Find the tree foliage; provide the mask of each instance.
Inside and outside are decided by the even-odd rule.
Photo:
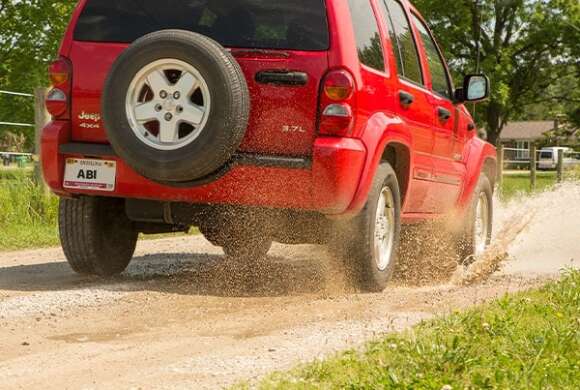
[[[561,108],[571,115],[580,102],[579,88],[580,28],[580,2],[576,0],[459,0],[451,3],[447,0],[414,0],[415,4],[432,26],[456,76],[472,73],[477,69],[479,47],[480,51],[480,69],[492,79],[492,99],[476,109],[478,122],[486,127],[490,141],[496,142],[504,126],[511,120],[525,117],[532,105],[540,103],[550,105],[568,102]],[[568,78],[567,90],[548,93],[549,88],[563,78]]]
[[[69,20],[70,14],[76,2],[72,0],[55,1],[51,0],[0,0],[0,89],[21,92],[32,93],[37,86],[45,86],[48,82],[46,74],[47,64],[56,56],[59,43]],[[30,98],[0,95],[0,121],[30,123],[34,122],[34,100]],[[0,125],[0,136],[7,131],[23,133],[28,137],[27,147],[31,148],[33,129],[20,128],[16,129]]]

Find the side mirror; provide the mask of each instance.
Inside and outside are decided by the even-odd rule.
[[[455,101],[458,103],[473,102],[473,103],[485,100],[490,96],[490,82],[486,75],[469,75],[465,77],[463,87],[455,90]]]
[[[488,98],[490,94],[490,82],[487,76],[483,75],[467,75],[464,80],[463,91],[463,102],[479,102],[484,100]]]

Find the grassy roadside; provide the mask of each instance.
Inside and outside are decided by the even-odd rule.
[[[531,190],[530,172],[526,171],[520,172],[513,172],[505,175],[501,193],[502,199],[508,200],[522,194],[527,196],[533,192],[539,192],[550,190],[553,186],[557,184],[557,175],[555,171],[541,171],[537,172],[537,181],[535,191]],[[567,170],[564,173],[565,180],[580,180],[580,166],[573,169]]]
[[[504,177],[504,181],[501,191],[502,199],[510,199],[520,194],[530,194],[532,193],[530,181],[530,175],[528,171],[524,173],[519,173],[507,175]],[[539,192],[548,190],[556,184],[557,181],[556,172],[539,172],[537,176],[537,186],[535,192]]]
[[[0,250],[9,250],[58,245],[57,230],[57,199],[40,188],[33,183],[30,170],[12,170],[0,170]]]
[[[274,374],[257,385],[261,389],[491,389],[580,389],[580,272],[569,271],[562,281],[552,283],[539,290],[505,297],[488,305],[425,323],[406,333],[389,335],[380,341],[369,344],[363,352],[349,351],[327,360],[306,365],[287,373]],[[243,390],[247,385],[237,386]]]

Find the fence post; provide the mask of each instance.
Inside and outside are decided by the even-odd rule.
[[[559,151],[558,149],[558,155],[557,174],[557,182],[560,183],[563,181],[564,160],[564,152],[561,148]]]
[[[504,148],[502,144],[500,144],[497,148],[497,153],[498,157],[497,164],[497,185],[500,193],[501,195],[501,191],[503,184],[504,165],[505,157],[505,152]]]
[[[531,190],[534,191],[536,190],[537,182],[537,148],[535,144],[531,144],[530,149],[530,162],[531,184]]]
[[[35,135],[34,178],[35,182],[39,185],[44,185],[42,174],[42,170],[40,166],[40,140],[42,129],[45,127],[49,120],[49,116],[45,107],[45,101],[47,90],[44,88],[36,88],[34,92],[35,100]]]

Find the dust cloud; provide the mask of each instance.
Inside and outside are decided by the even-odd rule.
[[[554,275],[569,264],[575,250],[571,246],[580,240],[580,184],[566,183],[553,190],[531,196],[523,194],[507,202],[495,197],[493,240],[488,249],[481,255],[466,262],[459,258],[451,229],[458,222],[451,217],[443,220],[403,227],[401,234],[401,241],[393,283],[393,287],[442,286],[468,286],[484,282],[505,267],[526,269],[533,268],[549,269]],[[344,261],[333,252],[317,246],[284,246],[285,257],[270,256],[262,261],[241,262],[234,259],[209,267],[201,278],[197,269],[197,283],[202,280],[234,295],[241,290],[251,294],[258,292],[262,294],[298,293],[306,291],[324,296],[350,294],[356,292],[355,284],[345,268]],[[555,265],[550,260],[555,248],[561,248],[562,265]],[[546,259],[531,265],[529,248],[536,248],[535,254]],[[514,262],[516,257],[526,258],[525,263]],[[576,252],[580,256],[580,245]],[[578,239],[574,240],[574,233]]]

